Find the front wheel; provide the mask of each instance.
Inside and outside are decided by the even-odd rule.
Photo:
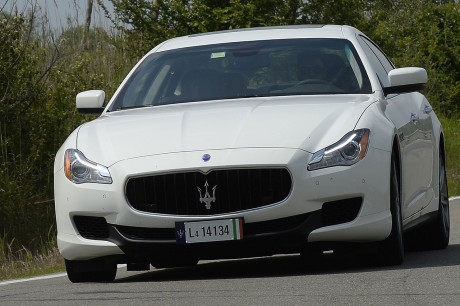
[[[101,260],[74,261],[69,260],[65,260],[65,264],[67,273],[69,279],[72,283],[89,282],[110,282],[115,279],[117,267],[116,263],[107,263]]]
[[[429,232],[427,234],[428,242],[427,240],[428,246],[432,249],[446,249],[449,243],[450,231],[450,220],[449,203],[447,181],[446,169],[445,164],[445,160],[443,154],[440,154],[439,161],[439,200],[438,213],[437,218],[434,224],[429,228]]]
[[[391,163],[390,186],[390,208],[392,219],[392,228],[389,237],[383,242],[382,246],[383,248],[381,254],[383,263],[390,265],[398,265],[402,263],[404,259],[404,249],[403,230],[401,208],[399,181],[396,160],[392,157]]]
[[[415,249],[427,250],[446,249],[449,243],[450,227],[450,220],[449,203],[447,183],[447,179],[444,154],[443,156],[442,152],[439,156],[439,199],[437,215],[436,219],[411,233],[411,243]]]

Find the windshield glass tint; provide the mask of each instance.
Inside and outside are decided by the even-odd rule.
[[[291,39],[285,40],[254,41],[200,46],[155,53],[146,58],[127,81],[110,108],[111,111],[120,109],[198,101],[229,99],[264,96],[371,93],[371,88],[368,78],[353,47],[347,40],[335,39]]]

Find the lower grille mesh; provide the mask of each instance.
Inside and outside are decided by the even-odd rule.
[[[284,231],[292,230],[301,225],[307,219],[310,214],[309,213],[285,218],[266,221],[244,224],[243,227],[244,237],[262,234],[273,233],[278,233]],[[116,225],[115,228],[125,237],[132,240],[175,240],[175,228],[154,228],[132,227]]]
[[[81,236],[87,239],[104,240],[108,238],[109,236],[108,226],[106,220],[102,217],[80,216],[74,216],[74,222],[77,228],[77,229]]]
[[[125,237],[132,240],[175,240],[175,228],[150,228],[136,227],[120,226],[116,226],[116,229]]]
[[[338,224],[352,221],[356,218],[361,208],[363,199],[360,197],[355,197],[357,198],[352,198],[335,201],[329,202],[324,203],[322,207],[321,213],[322,219],[324,226]]]

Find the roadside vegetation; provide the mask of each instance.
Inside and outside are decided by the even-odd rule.
[[[446,146],[446,155],[447,173],[449,196],[460,196],[460,119],[456,118],[451,118],[444,117],[440,119],[445,133],[446,141],[445,148]]]
[[[63,269],[63,263],[56,250],[53,190],[53,171],[54,155],[67,136],[80,124],[95,117],[80,115],[75,108],[75,97],[78,92],[90,89],[104,89],[109,99],[134,63],[147,51],[163,40],[177,36],[203,32],[259,26],[317,23],[348,24],[358,28],[375,40],[398,66],[420,66],[428,69],[429,83],[424,92],[442,121],[446,136],[449,195],[460,195],[460,59],[460,2],[452,0],[344,0],[340,1],[328,0],[242,0],[222,1],[200,0],[110,0],[114,7],[111,29],[97,28],[70,23],[63,29],[52,29],[38,11],[39,1],[30,1],[30,6],[26,11],[8,10],[0,3],[0,280]],[[109,13],[100,0],[86,1]]]
[[[14,240],[10,241],[3,236],[0,240],[0,280],[31,277],[46,274],[61,272],[65,270],[64,260],[60,255],[55,243],[53,240],[41,250],[29,249],[25,247],[12,249],[16,247]]]

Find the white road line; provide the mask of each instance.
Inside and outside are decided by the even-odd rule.
[[[31,281],[48,279],[61,277],[66,276],[67,276],[67,273],[56,273],[54,274],[50,274],[36,277],[19,279],[12,280],[0,282],[0,286],[8,285],[10,284],[26,282]],[[126,264],[120,264],[116,267],[119,268],[117,269],[126,267]]]
[[[23,282],[39,280],[54,278],[60,277],[67,276],[67,273],[59,273],[55,274],[50,274],[42,276],[29,278],[19,279],[12,280],[1,282],[0,281],[0,286],[7,285],[15,283],[19,283]]]

